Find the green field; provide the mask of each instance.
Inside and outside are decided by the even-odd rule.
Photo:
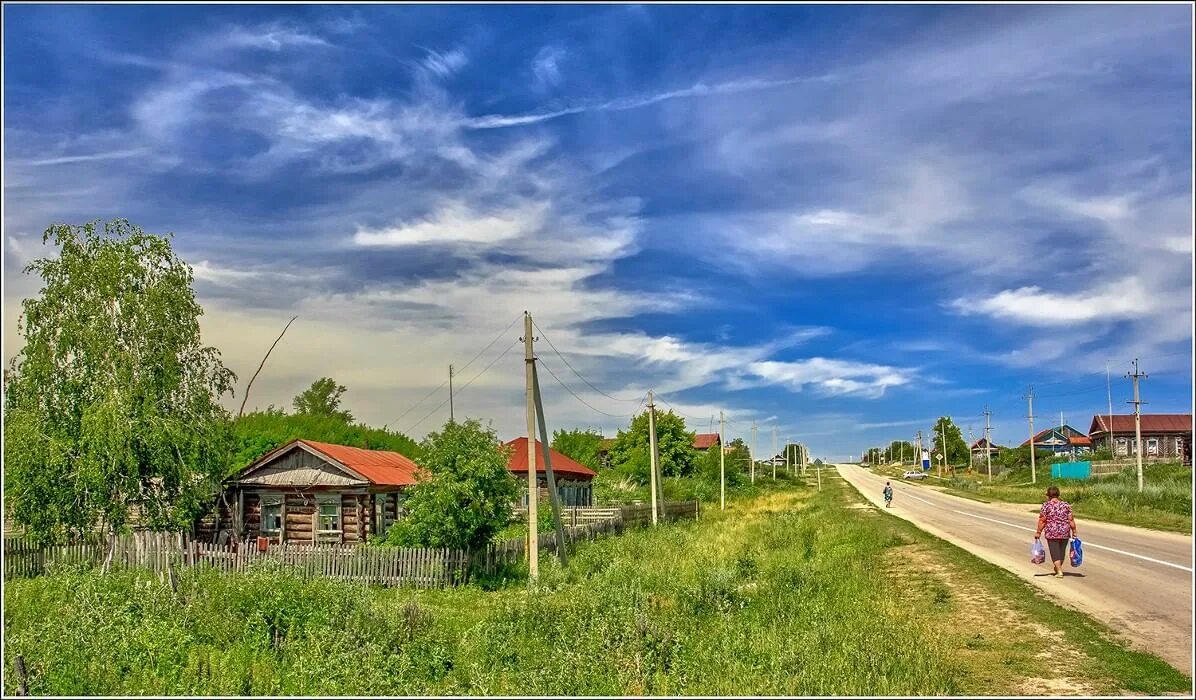
[[[1191,468],[1176,464],[1157,464],[1144,467],[1144,492],[1138,493],[1136,469],[1131,467],[1115,475],[1094,477],[1084,480],[1051,480],[1048,464],[1039,470],[1038,484],[1030,484],[1031,475],[1028,469],[1000,475],[990,483],[983,473],[959,474],[953,478],[943,479],[931,478],[918,483],[941,487],[954,494],[985,501],[996,501],[1036,505],[1045,500],[1045,489],[1051,485],[1059,486],[1062,499],[1070,503],[1077,517],[1133,526],[1188,533],[1192,532],[1193,477]],[[873,471],[900,479],[903,468],[890,467]]]
[[[826,477],[822,494],[805,484],[784,482],[730,503],[726,513],[707,508],[700,519],[580,545],[567,571],[548,560],[534,593],[517,579],[490,591],[479,586],[437,591],[386,590],[323,580],[304,582],[277,570],[236,575],[186,571],[177,595],[150,574],[73,572],[8,583],[5,588],[5,693],[13,694],[12,656],[24,656],[32,694],[517,694],[882,695],[1189,692],[1191,681],[1155,657],[1125,650],[1109,640],[1103,626],[1046,600],[1020,580],[871,507],[840,480]]]

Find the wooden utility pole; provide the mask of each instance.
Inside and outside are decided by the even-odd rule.
[[[755,483],[755,469],[756,463],[755,456],[757,453],[756,449],[757,441],[757,425],[753,420],[752,429],[751,466],[751,483]]]
[[[650,452],[650,480],[652,515],[652,525],[657,525],[658,518],[657,495],[657,438],[655,420],[655,411],[653,392],[649,389],[648,396],[649,424]]]
[[[773,433],[773,452],[774,454],[771,460],[772,464],[772,479],[775,480],[776,476],[776,457],[779,453],[777,451],[777,429],[774,424]]]
[[[1142,455],[1143,449],[1141,433],[1140,412],[1141,401],[1139,391],[1139,383],[1140,379],[1148,378],[1146,374],[1140,372],[1138,357],[1133,361],[1134,373],[1125,375],[1133,381],[1133,399],[1130,403],[1134,403],[1135,433],[1135,448],[1136,456],[1138,489],[1141,493],[1144,489],[1143,459]]]
[[[549,494],[555,532],[555,539],[558,557],[563,567],[568,565],[564,528],[562,523],[560,503],[551,461],[550,439],[547,431],[542,398],[538,378],[538,374],[533,363],[533,382],[536,412],[541,439],[541,443],[544,447],[544,457],[547,485]]]
[[[724,447],[725,437],[725,419],[723,411],[720,410],[719,418],[720,422],[720,443],[719,447],[720,451],[720,506],[721,510],[725,510],[725,451]]]
[[[1030,436],[1029,446],[1030,448],[1030,460],[1032,472],[1032,483],[1036,483],[1036,450],[1034,442],[1035,434],[1033,424],[1033,389],[1031,384],[1025,397],[1028,401],[1028,416]]]
[[[454,415],[453,388],[453,383],[454,369],[452,363],[449,366],[449,389],[450,397],[449,395],[450,411],[450,422],[455,422]]]
[[[991,441],[991,422],[990,424],[991,412],[986,404],[984,413],[986,421],[984,434],[988,477],[990,483],[992,478],[991,461],[992,444]]]
[[[526,383],[526,413],[528,446],[527,450],[528,468],[528,518],[527,559],[529,567],[529,583],[534,583],[538,576],[538,482],[536,466],[536,416],[534,386],[535,378],[533,343],[533,324],[531,315],[525,310],[524,325],[525,365]]]
[[[947,464],[947,440],[945,431],[946,417],[943,417],[940,425],[941,429],[942,445],[942,454],[941,452],[942,459],[939,470],[939,477],[942,478],[943,474],[943,469]]]

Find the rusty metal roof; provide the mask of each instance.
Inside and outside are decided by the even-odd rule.
[[[1141,414],[1141,429],[1143,433],[1173,433],[1191,432],[1193,428],[1193,419],[1192,414]],[[1135,432],[1134,414],[1122,415],[1114,414],[1112,418],[1113,433],[1131,433]],[[1090,430],[1091,434],[1099,433],[1103,434],[1108,432],[1109,420],[1110,416],[1106,415],[1094,415]]]
[[[556,450],[552,450],[552,463],[554,475],[558,475],[587,481],[592,479],[598,474],[591,469],[575,461]],[[504,444],[511,450],[508,465],[508,469],[513,473],[526,475],[528,471],[528,437],[519,437]],[[544,447],[542,441],[536,440],[536,465],[538,474],[546,473],[544,465]]]

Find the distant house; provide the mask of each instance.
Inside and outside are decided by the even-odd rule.
[[[1035,449],[1048,450],[1056,454],[1069,454],[1077,456],[1090,451],[1092,447],[1092,443],[1089,437],[1068,425],[1062,425],[1042,430],[1034,436],[1034,443]],[[1022,442],[1021,447],[1029,446],[1030,440]]]
[[[989,443],[986,438],[981,438],[972,444],[970,448],[971,455],[971,459],[974,464],[986,462],[989,459],[995,459],[998,455],[1000,451],[1000,447]],[[986,459],[986,452],[988,456]]]
[[[1193,428],[1193,414],[1144,414],[1140,416],[1142,440],[1145,446],[1143,457],[1179,458],[1190,465]],[[1112,415],[1112,422],[1109,415],[1095,415],[1090,426],[1090,435],[1095,449],[1110,449],[1111,444],[1114,456],[1137,456],[1135,420],[1133,415]]]
[[[400,517],[404,491],[416,482],[421,467],[402,454],[298,439],[275,449],[251,463],[226,482],[219,507],[196,526],[199,536],[231,530],[243,537],[265,536],[276,542],[356,542],[365,540],[368,534],[384,534],[391,524]]]
[[[597,473],[556,450],[551,450],[551,460],[557,492],[563,506],[593,506],[593,493],[592,482]],[[508,469],[523,481],[519,503],[521,507],[527,507],[528,437],[519,437],[504,444],[510,451]],[[542,498],[548,498],[547,475],[544,464],[544,443],[536,440],[536,458],[537,484]]]
[[[716,446],[721,446],[721,439],[719,433],[696,433],[692,445],[693,449],[704,452]]]

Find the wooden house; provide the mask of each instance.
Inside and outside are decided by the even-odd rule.
[[[566,506],[593,506],[593,491],[592,482],[596,472],[555,450],[551,450],[551,457],[554,479],[561,505]],[[508,469],[523,482],[518,503],[520,507],[527,507],[528,447],[528,437],[519,437],[504,444],[509,451]],[[537,484],[541,498],[548,499],[547,474],[544,463],[544,444],[537,439],[536,444],[536,466]]]
[[[286,444],[260,457],[227,481],[216,511],[197,526],[197,535],[217,537],[222,530],[240,538],[264,536],[275,542],[326,543],[363,542],[370,534],[382,535],[402,513],[403,491],[416,482],[420,467],[410,459],[396,452],[371,450],[299,439]]]
[[[721,446],[721,436],[717,433],[695,433],[691,448],[698,451],[705,452],[716,446]]]
[[[1192,414],[1141,414],[1140,419],[1142,440],[1145,446],[1143,456],[1148,458],[1171,459],[1178,458],[1190,465],[1193,428]],[[1134,414],[1111,416],[1107,415],[1094,415],[1090,428],[1090,436],[1096,449],[1113,449],[1113,454],[1117,457],[1137,456]]]
[[[971,460],[973,464],[985,464],[991,459],[995,459],[999,454],[1001,448],[993,444],[990,444],[986,438],[981,438],[970,445]]]
[[[1048,450],[1056,454],[1069,454],[1077,456],[1091,451],[1092,445],[1090,438],[1072,427],[1066,424],[1059,426],[1045,429],[1034,435],[1034,446],[1036,450]],[[1022,442],[1021,447],[1029,446],[1030,440]]]

